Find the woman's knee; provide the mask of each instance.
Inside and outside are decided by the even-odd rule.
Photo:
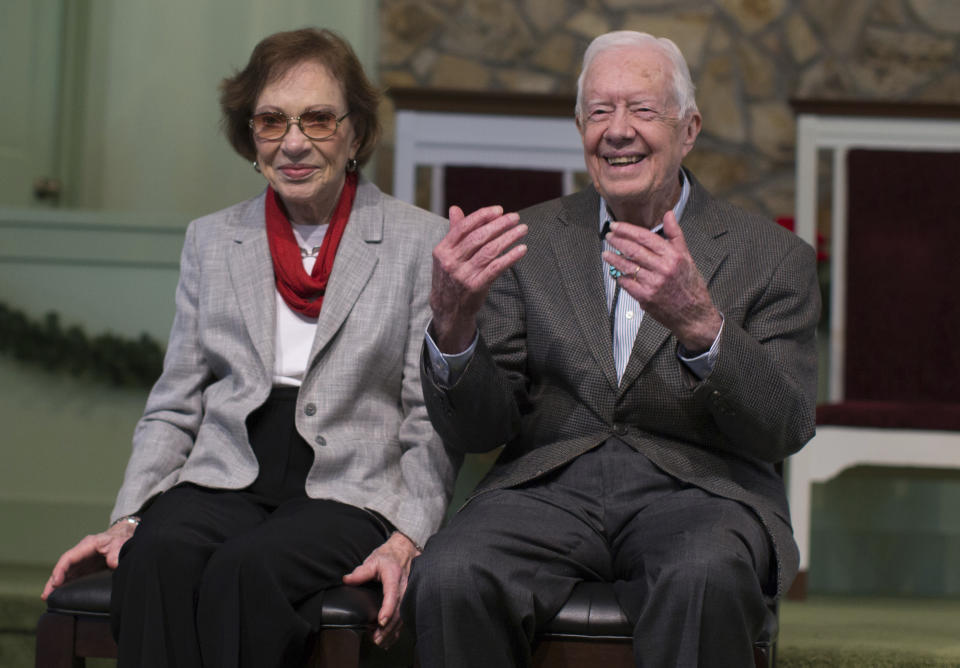
[[[264,550],[262,545],[256,544],[240,536],[223,543],[211,555],[203,572],[201,590],[212,587],[219,589],[222,585],[239,584],[245,581],[265,582],[273,580],[274,576],[269,550]]]
[[[162,574],[167,573],[175,574],[180,579],[191,573],[199,575],[203,570],[211,551],[209,547],[190,540],[183,532],[171,527],[154,527],[142,525],[122,549],[120,555],[119,568],[143,576],[150,573]]]

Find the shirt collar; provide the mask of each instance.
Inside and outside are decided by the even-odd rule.
[[[691,189],[689,180],[682,169],[680,170],[681,190],[681,194],[677,202],[673,208],[673,213],[679,222],[689,198]],[[612,214],[602,196],[600,196],[599,229],[602,235],[605,228],[613,221]],[[655,233],[659,233],[663,226],[662,222],[651,230]]]

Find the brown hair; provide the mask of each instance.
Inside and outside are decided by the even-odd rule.
[[[266,86],[282,77],[290,68],[304,61],[315,61],[323,64],[343,87],[350,115],[359,143],[356,159],[361,166],[370,158],[380,134],[380,127],[377,111],[381,94],[367,78],[360,62],[350,45],[339,35],[327,29],[306,28],[298,30],[276,33],[265,38],[256,45],[245,68],[220,83],[220,101],[224,131],[232,147],[247,160],[254,160],[256,156],[255,144],[248,123],[259,95]]]

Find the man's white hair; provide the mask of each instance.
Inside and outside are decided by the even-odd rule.
[[[582,92],[586,74],[594,58],[607,50],[626,47],[652,47],[658,49],[672,64],[672,80],[674,91],[674,101],[679,108],[679,117],[684,118],[697,110],[692,79],[685,58],[675,43],[667,38],[658,38],[647,33],[625,30],[608,32],[595,38],[589,45],[584,54],[582,68],[577,81],[577,94],[575,112],[577,118],[583,120],[583,110]]]

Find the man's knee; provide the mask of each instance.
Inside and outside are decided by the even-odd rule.
[[[467,606],[481,605],[492,594],[496,595],[507,587],[497,566],[503,563],[502,554],[499,559],[490,548],[471,540],[445,535],[441,532],[429,541],[424,552],[413,561],[406,599],[405,615],[428,613],[441,608],[452,609]]]
[[[756,570],[755,560],[746,546],[734,539],[721,535],[679,555],[662,565],[658,579],[666,587],[688,592],[701,591],[708,596],[731,600],[744,596],[756,596],[760,594],[760,577]]]
[[[692,561],[689,569],[693,574],[693,581],[689,588],[702,588],[709,604],[722,604],[744,599],[749,600],[761,598],[760,580],[747,559],[740,554],[720,551],[709,558]]]
[[[754,553],[755,549],[729,531],[716,531],[705,534],[676,535],[676,546],[659,553],[656,557],[643,559],[642,566],[633,569],[633,575],[617,587],[621,603],[638,618],[647,610],[678,605],[684,608],[692,606],[713,611],[752,609],[763,602],[762,584],[768,558]]]
[[[461,590],[465,583],[472,581],[476,576],[478,565],[474,556],[470,551],[462,549],[454,542],[449,541],[443,542],[432,539],[422,554],[415,559],[411,570],[410,587],[419,595],[428,597],[439,594],[455,593]]]

